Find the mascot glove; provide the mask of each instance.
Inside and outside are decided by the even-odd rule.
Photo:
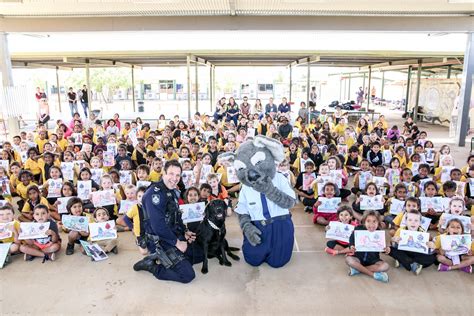
[[[255,247],[261,243],[261,232],[256,226],[252,224],[251,220],[250,215],[246,214],[244,215],[238,214],[239,218],[240,226],[244,234],[251,245]]]
[[[261,193],[265,193],[263,194],[270,192],[274,186],[271,179],[267,176],[266,176],[259,178],[257,181],[252,184],[252,188],[258,192]]]

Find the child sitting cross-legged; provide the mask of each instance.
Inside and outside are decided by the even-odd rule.
[[[55,254],[61,249],[61,240],[59,236],[58,226],[57,226],[56,222],[50,219],[49,211],[47,206],[43,204],[37,204],[33,210],[33,216],[34,222],[41,223],[45,223],[49,222],[49,228],[46,232],[47,237],[28,240],[24,240],[22,245],[20,247],[20,251],[25,254],[23,259],[26,261],[32,261],[36,257],[42,257],[44,262],[47,260],[55,261]]]
[[[350,267],[349,276],[353,276],[362,273],[374,278],[374,279],[385,283],[389,282],[388,274],[385,272],[389,270],[389,265],[380,258],[380,254],[377,252],[371,252],[357,251],[355,244],[355,231],[364,231],[373,232],[377,230],[382,222],[381,215],[377,211],[369,210],[364,212],[361,220],[361,224],[355,228],[350,237],[350,248],[355,254],[346,256],[346,264]],[[385,253],[389,253],[391,248],[387,247],[385,249]]]

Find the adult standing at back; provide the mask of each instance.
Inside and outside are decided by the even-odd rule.
[[[314,110],[316,106],[317,95],[316,92],[316,87],[313,86],[311,89],[310,95],[309,98],[309,105],[310,111],[314,111]]]
[[[88,118],[88,106],[89,102],[88,97],[88,89],[86,85],[83,85],[83,87],[81,91],[81,95],[80,99],[84,112],[86,118]]]
[[[68,100],[71,113],[71,117],[75,115],[73,114],[78,112],[77,101],[77,95],[74,91],[72,87],[70,87],[67,96],[68,94]]]

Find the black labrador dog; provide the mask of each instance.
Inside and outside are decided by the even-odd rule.
[[[227,208],[227,204],[222,200],[212,200],[207,205],[205,209],[204,218],[197,228],[196,235],[196,242],[203,248],[204,256],[203,265],[201,271],[205,275],[208,271],[208,258],[217,257],[220,265],[231,266],[231,262],[227,259],[227,255],[237,261],[241,259],[230,251],[238,251],[240,248],[229,247],[227,240],[225,238],[226,233],[225,220]]]

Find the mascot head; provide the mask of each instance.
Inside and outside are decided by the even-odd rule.
[[[258,135],[253,140],[249,140],[242,144],[235,153],[226,153],[219,156],[220,161],[226,160],[230,162],[233,160],[233,164],[236,170],[238,179],[245,185],[252,187],[254,183],[264,176],[267,176],[272,179],[275,175],[276,171],[276,164],[284,160],[285,156],[283,146],[280,141],[274,139]]]

